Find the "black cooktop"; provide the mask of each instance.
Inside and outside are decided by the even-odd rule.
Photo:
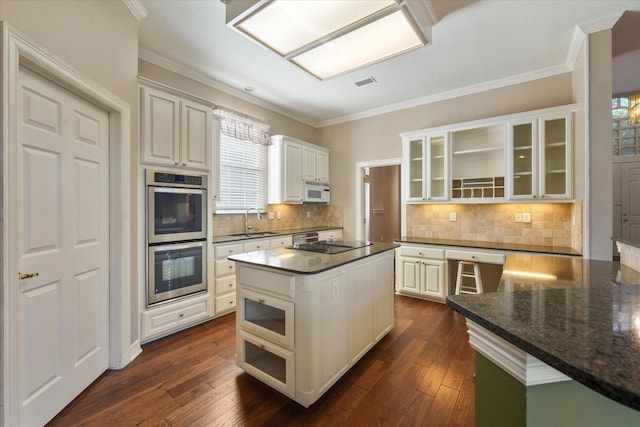
[[[286,246],[290,249],[309,251],[328,254],[335,254],[371,245],[372,243],[368,241],[334,241],[330,242],[326,241],[316,241],[318,242],[305,243],[294,246]]]

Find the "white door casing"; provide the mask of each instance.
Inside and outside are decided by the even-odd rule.
[[[622,239],[633,242],[640,242],[640,163],[636,162],[629,163],[620,163],[621,173],[621,237]]]
[[[109,204],[106,208],[110,226],[108,236],[110,254],[108,268],[110,272],[108,292],[109,302],[109,367],[122,368],[140,352],[139,338],[132,343],[130,296],[130,250],[131,246],[130,219],[130,109],[129,105],[81,75],[60,60],[29,40],[6,23],[0,22],[2,33],[2,152],[1,158],[2,182],[1,236],[2,250],[0,258],[2,281],[0,300],[2,304],[2,354],[0,384],[2,389],[0,409],[0,425],[26,425],[26,421],[20,420],[20,406],[21,390],[19,386],[20,366],[19,349],[22,344],[18,332],[19,293],[18,286],[19,255],[16,251],[20,243],[18,195],[19,170],[23,165],[18,166],[18,102],[20,95],[18,80],[20,64],[24,65],[95,104],[105,109],[109,116],[109,132],[108,151],[110,160],[108,177],[109,187],[119,189],[108,194]],[[76,343],[76,349],[91,347],[86,342]],[[85,359],[92,351],[85,351]],[[78,276],[84,280],[88,276]]]
[[[16,326],[18,330],[18,379],[21,425],[45,424],[108,368],[108,309],[109,273],[108,210],[109,194],[108,179],[109,117],[107,112],[21,66],[18,81],[18,160],[16,166],[18,182],[18,236],[16,252],[19,272]]]

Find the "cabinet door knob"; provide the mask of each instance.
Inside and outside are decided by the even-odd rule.
[[[181,318],[185,315],[182,313],[180,313],[179,316]]]
[[[177,161],[174,162],[175,165],[179,165],[179,162]]]

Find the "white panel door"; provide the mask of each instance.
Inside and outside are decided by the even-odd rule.
[[[18,240],[16,249],[18,269],[22,276],[17,278],[16,324],[18,337],[16,374],[20,407],[20,426],[43,425],[108,368],[108,299],[109,273],[108,218],[109,208],[108,161],[109,113],[28,70],[20,67],[19,78],[18,121]]]

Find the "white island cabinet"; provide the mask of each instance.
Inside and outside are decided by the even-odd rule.
[[[281,248],[229,257],[237,263],[237,364],[248,373],[306,407],[310,406],[323,394],[393,327],[393,292],[394,245],[377,243],[369,249],[356,249],[350,254],[331,255],[310,253]]]

